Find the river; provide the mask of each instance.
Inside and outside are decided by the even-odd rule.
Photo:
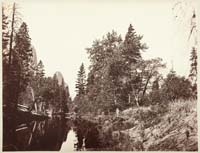
[[[72,121],[59,116],[47,120],[41,121],[34,121],[26,123],[22,123],[18,124],[14,127],[9,127],[9,122],[5,122],[3,129],[3,150],[6,151],[68,151],[72,151],[95,150],[99,150],[103,147],[99,131],[96,124],[87,121],[79,120]]]

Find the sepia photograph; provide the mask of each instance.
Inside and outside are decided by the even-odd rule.
[[[2,12],[1,16],[2,22],[2,101],[1,105],[2,127],[2,152],[21,151],[54,151],[65,152],[90,151],[176,151],[181,152],[185,151],[198,152],[198,130],[197,101],[198,97],[197,82],[197,65],[198,61],[197,54],[200,48],[199,13],[198,0],[45,0],[41,1],[27,0],[4,0],[1,4]]]

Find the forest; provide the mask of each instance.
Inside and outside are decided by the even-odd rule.
[[[188,77],[178,75],[172,66],[170,71],[164,78],[161,72],[166,66],[163,60],[159,57],[152,59],[144,60],[141,55],[149,50],[145,43],[141,43],[142,36],[137,34],[133,26],[130,24],[124,39],[114,31],[108,33],[100,39],[95,40],[92,45],[92,47],[86,49],[89,55],[91,63],[89,70],[88,77],[86,78],[83,62],[80,67],[76,84],[77,94],[74,100],[78,107],[78,111],[81,113],[93,112],[91,113],[103,112],[107,114],[115,111],[117,107],[120,110],[124,110],[131,107],[135,107],[157,105],[168,105],[169,103],[180,99],[184,101],[197,98],[197,55],[196,48],[191,48],[191,56],[190,60],[191,64],[191,69]]]
[[[86,50],[90,63],[87,74],[83,60],[77,72],[77,79],[75,83],[76,94],[73,100],[70,95],[69,88],[61,72],[56,71],[52,77],[45,74],[45,66],[41,60],[38,60],[36,49],[32,43],[29,31],[28,24],[22,20],[17,3],[13,3],[11,7],[4,5],[2,7],[2,35],[3,95],[3,120],[4,124],[3,135],[5,144],[16,144],[9,138],[14,126],[18,127],[19,123],[25,123],[29,126],[32,122],[33,118],[28,118],[25,114],[37,115],[41,117],[47,117],[47,127],[52,125],[51,130],[66,128],[68,133],[71,128],[82,135],[75,136],[82,142],[77,145],[81,148],[83,144],[83,139],[90,145],[93,143],[83,137],[92,136],[94,135],[88,132],[94,132],[98,137],[95,142],[101,142],[97,150],[140,151],[149,151],[168,150],[175,151],[179,150],[190,151],[197,151],[197,57],[197,46],[193,45],[188,52],[190,52],[190,70],[187,76],[182,76],[178,74],[172,65],[168,73],[163,75],[163,70],[166,69],[166,62],[160,57],[145,59],[143,55],[148,51],[149,45],[143,42],[143,36],[138,33],[133,24],[127,25],[126,33],[124,37],[115,30],[111,30],[100,38],[96,38]],[[75,119],[65,116],[70,113],[75,114]],[[190,29],[189,40],[194,31],[195,26]],[[54,126],[51,120],[55,120],[60,124]],[[51,133],[58,134],[60,139],[59,131],[54,132],[47,132],[51,137]],[[195,11],[190,19],[196,20]],[[23,128],[14,128],[15,133]],[[66,130],[62,131],[67,137]],[[94,129],[90,129],[93,125],[95,125]],[[32,134],[29,140],[32,141]],[[68,124],[69,119],[72,123]]]
[[[64,112],[68,110],[67,102],[71,101],[67,84],[66,84],[62,75],[60,72],[55,72],[54,76],[50,77],[45,77],[45,71],[44,66],[42,60],[37,61],[37,56],[36,51],[34,47],[31,42],[31,38],[29,32],[28,25],[20,18],[18,6],[15,2],[10,10],[7,6],[2,6],[2,50],[3,72],[3,106],[9,110],[14,110],[9,112],[17,111],[18,104],[28,106],[30,111],[34,110],[40,113],[55,112],[55,113]],[[37,103],[36,108],[33,104]],[[10,14],[6,13],[6,12],[10,11]],[[14,116],[14,113],[10,114]]]

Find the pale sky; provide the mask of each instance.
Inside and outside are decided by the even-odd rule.
[[[189,59],[191,49],[186,44],[186,36],[181,24],[176,23],[172,9],[175,0],[126,0],[111,1],[93,0],[65,0],[46,1],[48,0],[38,1],[30,0],[28,1],[18,1],[20,8],[19,12],[23,15],[23,20],[28,24],[30,37],[32,38],[32,43],[36,50],[38,61],[41,59],[43,61],[45,68],[46,76],[52,76],[56,71],[60,71],[63,75],[65,81],[69,86],[71,96],[75,97],[75,82],[77,78],[77,72],[82,62],[84,63],[86,68],[89,66],[88,54],[86,52],[85,48],[91,47],[93,40],[101,38],[108,32],[115,30],[124,37],[129,25],[132,24],[138,34],[143,35],[143,40],[150,48],[143,54],[146,59],[156,57],[161,57],[168,65],[167,73],[171,67],[173,60],[174,70],[181,75],[188,75],[190,66]]]

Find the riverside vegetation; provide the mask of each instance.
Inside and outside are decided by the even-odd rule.
[[[101,139],[102,142],[106,142],[107,143],[102,145],[108,147],[104,150],[132,151],[146,151],[144,150],[152,151],[171,151],[169,150],[178,151],[196,151],[198,147],[197,136],[197,115],[196,100],[178,100],[168,104],[164,107],[158,105],[152,106],[148,106],[137,108],[130,108],[122,111],[118,117],[114,115],[95,116],[89,115],[83,116],[83,118],[98,125],[96,126],[101,125],[98,132],[102,134]]]
[[[197,150],[197,78],[197,59],[196,48],[193,47],[191,53],[191,70],[188,77],[177,75],[173,67],[165,77],[159,72],[166,67],[161,58],[157,58],[145,60],[142,56],[143,52],[148,49],[147,45],[141,42],[142,36],[136,34],[135,29],[130,25],[124,39],[114,31],[94,41],[91,47],[87,49],[91,63],[87,79],[86,76],[83,62],[80,68],[76,85],[77,94],[73,101],[74,109],[81,117],[95,123],[100,126],[99,133],[103,133],[102,137],[103,141],[103,146],[107,146],[104,150],[130,150],[139,151],[137,150],[158,151],[176,151],[180,150],[185,151],[196,151]]]
[[[3,129],[3,140],[4,144],[15,144],[15,139],[10,140],[10,133],[15,138],[16,129],[12,129],[18,125],[16,120],[18,104],[26,105],[32,111],[34,104],[38,101],[39,113],[44,114],[49,111],[53,114],[59,115],[63,115],[68,112],[76,113],[78,117],[74,122],[79,125],[77,131],[85,131],[82,129],[89,129],[95,125],[94,129],[88,131],[98,134],[99,145],[92,146],[91,150],[110,150],[157,151],[198,151],[197,132],[197,50],[196,46],[192,46],[190,60],[191,68],[188,76],[180,76],[173,67],[165,76],[161,72],[166,66],[163,60],[159,57],[151,59],[144,59],[145,52],[148,51],[148,46],[142,40],[143,36],[137,34],[132,24],[130,24],[124,38],[115,31],[109,32],[100,39],[95,39],[90,47],[86,48],[90,60],[89,73],[86,75],[84,63],[82,63],[79,70],[76,85],[76,97],[72,100],[67,86],[61,73],[57,71],[53,77],[46,77],[44,67],[42,61],[37,62],[36,52],[31,42],[28,30],[28,25],[19,19],[15,2],[14,2],[11,15],[5,13],[5,8],[3,5],[2,18],[2,40],[3,74],[3,109],[3,122],[5,123]],[[87,140],[90,145],[95,142]],[[83,119],[87,124],[86,128],[84,126]],[[84,138],[81,135],[81,144]]]

